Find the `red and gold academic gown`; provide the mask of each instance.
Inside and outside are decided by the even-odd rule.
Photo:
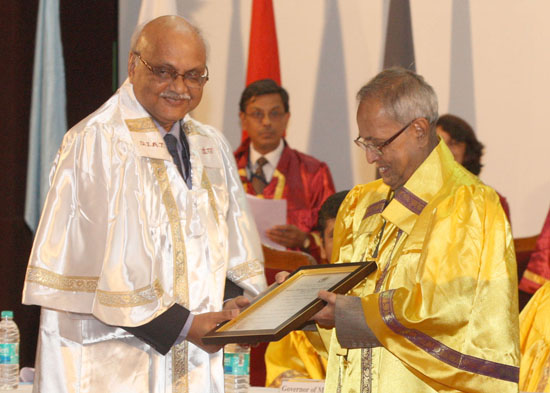
[[[536,290],[546,283],[550,281],[550,209],[549,211],[540,235],[537,241],[535,250],[531,256],[526,269],[520,282],[519,288],[528,293],[535,293]]]
[[[498,392],[518,392],[519,364],[517,277],[512,234],[496,192],[455,162],[451,153],[443,143],[439,144],[406,183],[392,195],[391,189],[380,180],[356,187],[349,193],[339,211],[335,227],[333,260],[344,262],[374,260],[379,268],[346,296],[338,295],[336,302],[336,325],[331,342],[325,392]]]
[[[550,285],[549,281],[537,291],[523,310],[520,315],[520,343],[521,353],[520,378],[520,390],[528,392],[550,392]]]
[[[269,199],[287,199],[287,223],[295,225],[304,232],[310,233],[316,225],[318,212],[326,198],[334,193],[335,189],[329,169],[327,165],[311,156],[290,148],[285,140],[285,146],[271,180],[263,190],[263,194],[257,196]],[[250,140],[246,139],[235,152],[235,156],[240,177],[246,193],[253,195],[257,195],[249,180],[247,169],[249,165],[249,150]],[[320,261],[319,249],[320,239],[315,235],[307,251]]]

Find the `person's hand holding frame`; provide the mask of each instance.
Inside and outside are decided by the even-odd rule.
[[[214,344],[221,345],[229,343],[246,343],[251,344],[278,340],[293,330],[299,329],[317,312],[327,303],[317,297],[320,290],[343,294],[347,292],[360,282],[366,276],[376,269],[375,262],[357,262],[326,265],[303,266],[291,274],[284,282],[270,286],[265,292],[261,294],[245,309],[235,318],[222,325],[210,333],[203,337],[203,342],[210,345]]]

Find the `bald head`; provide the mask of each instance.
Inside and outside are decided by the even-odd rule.
[[[151,21],[143,26],[141,30],[136,31],[132,40],[132,46],[128,62],[128,74],[138,101],[149,113],[156,120],[168,131],[176,121],[181,119],[198,105],[201,99],[203,86],[207,79],[206,52],[204,41],[198,29],[181,16],[162,16]]]
[[[130,51],[140,53],[144,46],[153,45],[152,38],[170,31],[188,34],[201,43],[206,52],[206,43],[199,28],[195,26],[182,17],[174,15],[166,15],[154,19],[137,27],[131,37],[131,46]]]

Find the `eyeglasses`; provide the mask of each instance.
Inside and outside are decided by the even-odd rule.
[[[203,87],[208,80],[209,76],[208,68],[206,67],[204,74],[200,75],[197,71],[188,71],[182,74],[177,72],[176,70],[170,67],[166,67],[162,66],[156,67],[151,66],[148,62],[143,59],[140,54],[134,52],[139,59],[153,74],[160,82],[164,82],[175,81],[181,76],[185,85],[190,88],[199,88]]]
[[[256,110],[250,113],[245,113],[247,117],[248,116],[261,123],[266,115],[268,117],[270,121],[275,122],[280,121],[285,115],[287,113],[280,110],[273,110],[267,114],[262,111]]]
[[[413,119],[412,121],[408,123],[391,137],[383,142],[376,144],[365,140],[363,137],[359,136],[354,140],[354,143],[365,151],[370,151],[380,156],[384,155],[383,154],[382,149],[387,146],[406,130],[409,126],[413,124],[417,119]]]

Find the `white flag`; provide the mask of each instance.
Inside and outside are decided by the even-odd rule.
[[[178,15],[178,12],[176,0],[142,0],[140,11],[137,24],[138,26],[142,24],[146,23],[157,17],[167,15]]]

